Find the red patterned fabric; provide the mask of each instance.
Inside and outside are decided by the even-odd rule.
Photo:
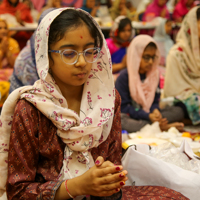
[[[39,199],[53,199],[56,191],[61,183],[56,180],[62,167],[63,161],[63,153],[65,145],[56,133],[57,129],[49,119],[48,119],[30,103],[22,99],[17,104],[15,111],[12,125],[8,161],[8,172],[7,189],[8,200],[32,199],[30,200]],[[92,153],[94,160],[99,156],[116,164],[121,164],[121,155],[122,151],[121,144],[121,131],[120,110],[121,100],[118,92],[116,90],[115,111],[114,122],[109,137],[99,147],[92,150]]]
[[[129,186],[122,188],[122,200],[178,200],[190,200],[184,196],[180,193],[168,188],[159,186]]]

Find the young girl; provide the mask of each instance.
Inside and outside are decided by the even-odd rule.
[[[0,149],[1,155],[0,168],[0,195],[5,195],[4,191],[6,186],[8,200],[15,199],[68,199],[77,196],[77,199],[83,199],[82,195],[101,196],[108,196],[112,199],[121,199],[121,187],[125,184],[127,171],[122,171],[121,160],[121,135],[120,112],[120,99],[119,94],[115,92],[111,68],[111,59],[100,29],[94,20],[85,12],[79,9],[63,9],[53,11],[44,17],[37,30],[35,47],[37,68],[40,79],[32,86],[26,86],[16,90],[10,95],[3,107],[0,126]]]
[[[170,36],[170,35],[172,31],[172,21],[170,20],[165,19],[161,18],[160,21],[159,26],[157,26],[156,30],[155,30],[153,38],[157,43],[159,50],[160,50],[161,58],[160,64],[163,66],[165,66],[166,62],[166,59],[170,49],[171,49],[174,43]]]
[[[132,25],[130,19],[129,19],[124,16],[120,16],[116,18],[111,31],[111,35],[110,33],[111,38],[106,39],[107,44],[111,54],[111,57],[113,65],[113,71],[114,73],[117,72],[126,67],[126,59],[124,58],[126,54],[126,50],[131,41],[134,36],[134,32],[132,28]]]
[[[166,130],[171,127],[174,126],[179,129],[183,129],[183,124],[176,121],[181,121],[184,117],[184,113],[180,107],[172,107],[161,110],[159,108],[160,88],[159,90],[159,74],[157,66],[159,62],[160,54],[156,45],[155,41],[150,36],[144,35],[139,35],[132,41],[128,49],[127,56],[127,69],[124,69],[120,74],[116,82],[116,88],[119,92],[121,96],[122,100],[121,106],[122,116],[122,128],[130,132],[134,132],[138,131],[145,125],[156,121],[160,122],[160,126],[162,130]],[[176,122],[178,123],[171,123]]]

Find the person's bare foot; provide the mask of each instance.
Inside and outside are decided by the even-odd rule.
[[[175,122],[176,123],[164,124],[160,123],[160,129],[163,131],[168,131],[171,127],[175,127],[176,129],[180,131],[184,131],[184,124],[183,123]]]

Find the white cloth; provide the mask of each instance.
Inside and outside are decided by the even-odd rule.
[[[169,188],[181,193],[182,194],[187,197],[191,200],[199,200],[200,192],[199,187],[200,189],[200,174],[184,169],[184,166],[180,167],[175,165],[169,162],[163,161],[163,154],[158,154],[154,157],[150,156],[149,146],[145,144],[140,144],[138,145],[129,147],[129,148],[125,154],[122,159],[122,164],[124,169],[128,171],[128,179],[129,179],[126,183],[126,185],[144,186],[146,185],[157,186],[161,186]],[[198,162],[195,166],[200,166],[199,164],[200,162],[194,154],[189,146],[185,140],[181,146],[176,152],[185,153],[185,157],[189,160],[189,156],[194,162]],[[166,153],[165,160],[172,160],[167,155],[171,155],[170,153]],[[165,152],[169,152],[168,148]],[[189,161],[185,162],[188,164]],[[182,159],[180,156],[180,160]]]
[[[112,67],[110,54],[103,35],[99,27],[90,15],[89,16],[99,31],[103,39],[103,45],[99,59],[92,66],[91,72],[84,86],[80,110],[80,116],[72,110],[68,109],[68,105],[66,100],[62,95],[60,90],[51,76],[48,72],[49,68],[48,51],[48,46],[49,28],[54,19],[62,12],[68,9],[74,9],[72,8],[63,8],[61,9],[57,9],[51,12],[44,17],[37,30],[36,35],[35,47],[37,68],[40,79],[32,86],[27,86],[17,89],[9,96],[4,105],[3,108],[0,121],[0,151],[1,155],[0,160],[0,197],[5,191],[5,185],[7,178],[7,166],[9,143],[10,134],[13,116],[15,107],[18,100],[23,98],[35,105],[37,109],[45,115],[57,128],[57,133],[66,145],[64,153],[63,167],[62,168],[59,176],[61,180],[70,179],[74,177],[79,176],[89,169],[94,163],[93,159],[89,150],[97,146],[107,139],[110,132],[113,120],[115,95],[114,82],[112,76]],[[79,11],[89,15],[87,12],[77,9]]]

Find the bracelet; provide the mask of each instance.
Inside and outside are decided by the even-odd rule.
[[[72,196],[69,191],[67,185],[67,181],[69,180],[66,180],[65,183],[65,188],[68,194],[71,198],[76,198]]]

